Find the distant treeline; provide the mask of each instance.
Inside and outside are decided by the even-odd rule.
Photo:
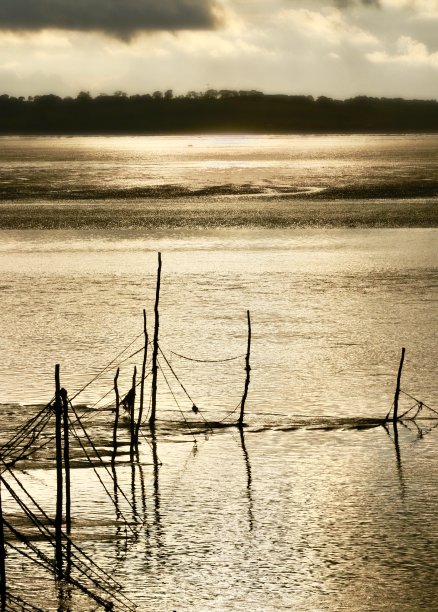
[[[25,98],[0,95],[0,134],[82,134],[239,132],[262,133],[386,132],[438,132],[438,102],[434,100],[414,100],[379,98],[361,96],[345,100],[337,100],[322,96],[315,99],[311,96],[281,95],[269,95],[256,91],[210,90],[200,93],[190,92],[182,96],[174,96],[171,90],[142,95],[128,95],[120,90],[112,95],[102,94],[93,98],[88,92],[82,92],[75,98],[70,97],[62,98],[51,94]]]

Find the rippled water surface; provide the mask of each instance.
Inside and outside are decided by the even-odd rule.
[[[4,139],[1,153],[3,185],[10,182],[0,209],[4,214],[0,232],[1,307],[0,326],[0,416],[3,442],[54,396],[54,364],[61,363],[61,379],[75,407],[103,462],[98,460],[72,412],[73,538],[96,562],[123,585],[123,592],[142,610],[366,611],[371,610],[437,610],[438,488],[436,415],[424,408],[425,419],[385,429],[380,422],[391,407],[401,347],[407,347],[401,389],[436,409],[438,404],[436,381],[436,202],[430,194],[396,199],[373,199],[368,191],[351,199],[295,200],[294,191],[313,193],[340,185],[381,185],[407,175],[409,183],[436,179],[436,137],[362,137],[97,139]],[[115,471],[110,468],[114,400],[113,379],[119,363],[121,394],[130,388],[134,365],[141,371],[143,307],[152,333],[157,250],[163,254],[160,318],[159,422],[155,434],[144,426],[138,459],[129,461],[127,415],[123,413]],[[45,610],[67,609],[84,611],[98,608],[86,595],[54,583],[47,572],[8,548],[7,571],[12,591]],[[53,417],[33,446],[48,443],[31,457],[24,457],[13,472],[52,517],[55,503]],[[52,559],[53,549],[36,532],[3,485],[4,516]],[[248,308],[252,324],[251,379],[244,429],[216,426],[235,422],[244,384]],[[169,194],[168,185],[200,189],[227,185],[224,196]],[[164,192],[122,196],[120,189],[162,185]],[[81,191],[81,202],[58,193],[67,189]],[[403,412],[416,403],[404,393],[399,401]],[[92,467],[74,434],[82,440],[92,460]],[[4,479],[19,492],[12,473]],[[146,410],[150,395],[149,376],[146,382]]]

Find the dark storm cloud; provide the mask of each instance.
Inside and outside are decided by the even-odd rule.
[[[122,38],[128,38],[141,31],[196,29],[211,29],[217,25],[216,0],[0,0],[0,30],[17,31],[36,31],[48,28],[83,31],[100,31]]]

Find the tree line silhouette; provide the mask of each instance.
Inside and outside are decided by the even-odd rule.
[[[240,132],[258,133],[395,132],[438,132],[438,100],[408,100],[400,98],[380,98],[360,96],[344,100],[338,100],[323,96],[317,98],[301,95],[272,95],[253,90],[249,91],[219,90],[209,89],[203,92],[190,91],[186,95],[174,96],[172,90],[147,94],[128,95],[120,90],[111,95],[103,94],[93,97],[87,92],[81,92],[75,97],[61,97],[52,94],[24,97],[0,95],[0,134],[98,134]]]

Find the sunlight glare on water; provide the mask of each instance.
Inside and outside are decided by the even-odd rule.
[[[119,188],[177,184],[185,188],[243,184],[326,188],[348,181],[386,183],[388,176],[433,177],[437,137],[409,137],[410,150],[404,137],[285,137],[205,136],[153,138],[3,139],[1,178],[15,187],[0,204],[1,317],[0,410],[2,444],[54,396],[54,364],[61,363],[61,382],[71,396],[99,375],[73,402],[102,458],[91,467],[72,432],[73,540],[123,586],[123,592],[143,611],[366,612],[435,610],[437,598],[438,486],[436,420],[408,422],[395,429],[378,425],[391,407],[401,347],[407,347],[401,387],[436,409],[436,229],[427,216],[415,217],[425,202],[414,197],[405,203],[355,199],[347,202],[252,199],[248,196],[216,198],[123,199]],[[151,334],[158,251],[163,257],[160,305],[160,345],[184,390],[160,357],[157,431],[144,427],[138,461],[129,461],[127,412],[122,411],[115,471],[111,470],[115,367],[122,360],[119,382],[122,397],[130,389],[134,364],[140,373],[144,307]],[[7,577],[19,595],[48,612],[61,608],[84,612],[95,608],[87,596],[54,581],[42,570],[8,547]],[[17,464],[14,472],[52,517],[55,505],[53,417],[42,435],[47,446]],[[248,308],[252,321],[251,380],[243,430],[227,427],[211,429],[207,422],[235,422],[244,384]],[[30,526],[3,486],[4,515],[52,557],[54,551]],[[84,190],[79,204],[66,196],[65,189]],[[104,185],[116,190],[117,199],[101,196]],[[412,398],[401,396],[401,411],[412,406]],[[297,205],[305,223],[296,223]],[[223,363],[206,361],[238,357]],[[4,478],[15,486],[11,473]]]

